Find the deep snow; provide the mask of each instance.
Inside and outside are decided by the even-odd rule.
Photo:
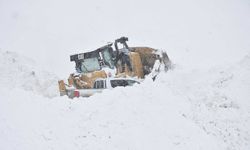
[[[250,109],[249,98],[250,82],[249,78],[250,74],[250,55],[245,56],[241,61],[225,66],[219,66],[213,67],[208,70],[193,70],[187,71],[182,69],[181,65],[176,64],[173,70],[166,73],[161,73],[154,83],[149,77],[141,84],[130,87],[104,91],[89,98],[82,98],[71,100],[66,97],[60,97],[50,94],[58,91],[53,88],[56,78],[52,74],[48,74],[42,71],[32,74],[33,70],[31,63],[32,61],[11,52],[1,52],[1,61],[0,69],[4,71],[1,77],[0,83],[7,85],[0,87],[1,91],[0,102],[0,149],[108,149],[210,149],[228,149],[232,150],[236,149],[247,150],[250,148]],[[27,85],[25,83],[31,78],[31,83]],[[40,76],[40,74],[46,74],[46,76]],[[40,93],[39,89],[44,89]]]
[[[2,88],[10,89],[14,88],[18,88],[33,92],[37,94],[40,94],[46,97],[53,97],[58,96],[57,89],[58,91],[57,83],[59,79],[56,75],[53,74],[46,71],[42,71],[39,67],[38,68],[35,61],[31,59],[24,56],[19,56],[17,53],[8,51],[4,51],[0,50],[0,58],[1,66],[0,64],[1,76],[0,83]]]
[[[134,149],[162,149],[243,150],[250,150],[250,105],[249,101],[250,93],[250,3],[246,0],[233,1],[223,0],[206,0],[202,1],[194,0],[184,1],[156,0],[152,1],[136,0],[121,1],[117,0],[66,1],[60,0],[45,0],[41,1],[25,0],[0,0],[0,149],[8,150],[47,149]],[[58,97],[57,80],[65,78],[74,70],[74,64],[69,62],[69,55],[94,49],[121,36],[129,36],[129,46],[149,46],[166,50],[170,58],[174,64],[174,68],[166,73],[161,73],[154,83],[148,78],[141,84],[136,86],[105,91],[88,98],[82,98],[71,100],[66,97]]]

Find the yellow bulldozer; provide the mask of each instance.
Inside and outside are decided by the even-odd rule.
[[[138,83],[146,77],[144,76],[150,75],[154,81],[161,69],[167,71],[171,66],[171,62],[166,52],[151,48],[147,47],[128,47],[127,43],[128,39],[127,37],[120,37],[122,38],[116,39],[114,43],[110,43],[93,51],[78,54],[70,55],[70,61],[75,62],[75,73],[71,73],[66,84],[63,80],[58,81],[60,94],[61,96],[66,95],[71,98],[82,96],[92,96],[95,92],[90,91],[101,91],[98,89],[104,89],[110,87],[133,85],[129,83]],[[99,80],[101,79],[109,79],[107,80]]]

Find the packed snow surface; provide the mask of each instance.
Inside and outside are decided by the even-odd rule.
[[[250,150],[250,4],[248,0],[231,1],[227,0],[179,0],[175,1],[167,0],[97,0],[85,1],[43,0],[39,1],[27,0],[0,0],[0,150],[93,150],[228,150]],[[122,36],[129,37],[128,46],[146,46],[166,50],[173,64],[173,68],[167,72],[160,73],[156,81],[146,78],[140,85],[104,91],[89,98],[68,99],[67,97],[60,97],[57,85],[58,79],[66,79],[70,73],[74,71],[74,63],[69,62],[69,55],[93,50]]]

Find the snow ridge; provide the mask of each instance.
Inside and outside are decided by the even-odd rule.
[[[25,90],[34,92],[43,96],[52,98],[53,97],[58,96],[57,91],[57,83],[58,79],[54,74],[44,71],[38,69],[34,60],[27,58],[16,53],[15,52],[5,51],[0,50],[0,66],[1,74],[0,83],[2,86],[10,89],[15,88],[20,88]]]

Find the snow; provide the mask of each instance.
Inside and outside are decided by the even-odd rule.
[[[180,67],[176,64],[175,68],[166,73],[160,73],[155,83],[148,77],[142,84],[124,88],[117,88],[99,93],[89,98],[82,98],[71,100],[66,97],[52,96],[49,93],[57,91],[50,87],[57,83],[53,80],[53,73],[48,76],[35,76],[36,83],[32,80],[31,84],[25,85],[28,79],[32,77],[28,75],[32,69],[29,65],[32,61],[11,52],[1,52],[1,67],[2,73],[7,75],[1,75],[1,84],[8,84],[5,86],[1,86],[0,112],[0,149],[112,149],[188,149],[241,149],[246,150],[250,148],[250,113],[249,94],[250,58],[248,54],[240,61],[235,64],[230,64],[226,67],[222,66],[217,66],[208,70],[192,70],[188,72]],[[46,90],[39,92],[40,89],[52,90],[46,93]],[[42,83],[49,80],[50,84]],[[17,68],[22,66],[23,70]],[[16,86],[11,86],[14,82]],[[37,74],[44,74],[41,72]]]
[[[216,0],[198,1],[194,0],[186,1],[135,1],[129,0],[125,2],[111,0],[105,1],[73,1],[69,2],[56,0],[33,1],[27,0],[18,1],[14,0],[0,0],[0,7],[0,146],[0,150],[57,149],[112,149],[149,149],[165,149],[180,150],[184,149],[219,150],[250,150],[250,144],[250,47],[249,43],[250,39],[250,4],[247,0],[236,1]],[[142,84],[129,87],[106,90],[89,98],[69,99],[65,96],[60,98],[56,81],[67,77],[74,69],[74,64],[69,61],[69,55],[94,49],[121,36],[128,36],[130,46],[149,46],[166,50],[171,60],[174,64],[173,68],[166,73],[160,73],[155,83],[148,77]]]
[[[32,91],[37,94],[40,94],[46,97],[53,97],[58,96],[57,92],[58,90],[57,83],[59,79],[57,76],[51,73],[42,70],[38,68],[37,67],[35,62],[31,59],[21,56],[14,52],[4,51],[0,50],[0,57],[1,67],[0,65],[1,75],[0,84],[4,87],[9,89],[16,88],[20,88],[28,91]]]

